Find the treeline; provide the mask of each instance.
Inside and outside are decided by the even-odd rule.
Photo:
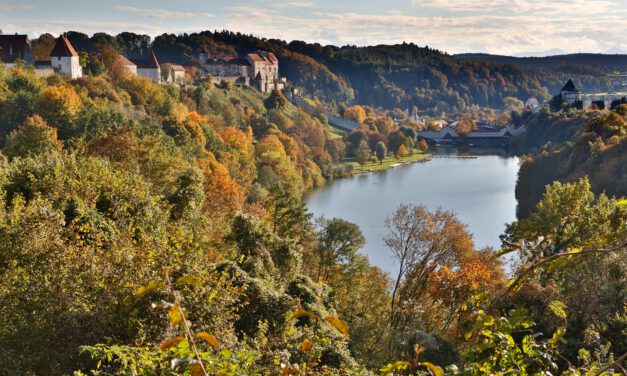
[[[583,68],[587,70],[591,73],[611,73],[614,71],[624,71],[627,66],[627,55],[599,54],[587,53],[569,54],[540,57],[518,57],[477,53],[477,54],[468,53],[455,55],[457,58],[504,64],[515,66],[522,68],[557,68],[564,71],[574,70]]]
[[[78,32],[69,32],[68,37],[79,50],[92,51],[98,46],[109,45],[124,53],[133,56],[146,54],[150,47],[154,48],[160,61],[192,65],[196,65],[198,53],[203,48],[218,56],[236,56],[260,49],[274,52],[279,58],[281,73],[294,85],[302,88],[311,97],[315,96],[329,103],[334,102],[348,104],[352,102],[388,109],[399,108],[406,110],[416,106],[427,114],[452,113],[467,110],[475,106],[501,108],[505,97],[513,97],[524,100],[534,96],[540,100],[558,92],[566,81],[571,78],[583,89],[590,92],[605,92],[610,88],[608,79],[598,67],[599,57],[593,65],[553,66],[526,68],[506,64],[457,58],[427,47],[419,47],[414,44],[385,45],[366,47],[344,46],[325,46],[298,41],[286,42],[282,40],[260,38],[250,35],[225,31],[219,32],[204,31],[190,34],[163,34],[151,41],[148,36],[127,32],[114,36],[98,33],[90,37]],[[53,47],[52,36],[44,34],[35,42],[37,55],[47,56],[44,51]]]

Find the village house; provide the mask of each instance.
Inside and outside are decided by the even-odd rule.
[[[122,55],[118,55],[115,61],[115,65],[116,65],[125,69],[130,74],[133,76],[137,76],[137,65],[124,56]]]
[[[129,60],[136,65],[137,71],[137,76],[148,78],[158,83],[161,83],[161,68],[157,58],[153,50],[150,51],[148,58],[141,58],[135,59],[133,58]]]
[[[170,64],[169,67],[168,81],[174,83],[178,84],[182,84],[184,82],[185,78],[185,69],[183,66],[175,64]]]
[[[285,79],[279,79],[279,64],[278,59],[273,53],[264,51],[258,51],[248,54],[242,58],[220,58],[210,56],[208,52],[204,49],[199,52],[199,60],[201,68],[211,76],[214,83],[218,83],[223,80],[229,81],[247,86],[252,86],[265,93],[275,90],[283,90],[285,86]]]
[[[82,77],[82,69],[80,62],[79,55],[65,35],[61,35],[57,40],[55,45],[50,55],[50,65],[54,71],[74,79]]]
[[[574,102],[581,101],[583,98],[582,92],[576,87],[572,80],[569,79],[565,86],[561,90],[562,100],[566,102],[571,106]]]

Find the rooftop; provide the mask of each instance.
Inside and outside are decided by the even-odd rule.
[[[133,59],[129,59],[140,69],[159,69],[160,67],[159,63],[153,50],[151,50],[149,55],[148,58]]]
[[[561,90],[561,91],[570,92],[578,92],[580,91],[575,85],[571,79],[569,79],[567,83],[565,85]]]
[[[69,57],[78,56],[78,54],[74,48],[65,35],[61,35],[57,40],[55,45],[50,55],[52,57]]]
[[[27,35],[0,35],[0,60],[6,63],[14,63],[16,59],[25,59],[25,55],[28,50],[30,43]]]

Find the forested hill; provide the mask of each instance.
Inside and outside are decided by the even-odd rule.
[[[614,55],[586,53],[558,55],[542,57],[518,57],[477,53],[468,53],[464,54],[458,54],[453,56],[462,59],[511,65],[523,68],[555,68],[567,70],[576,67],[596,68],[604,72],[619,71],[627,70],[627,55],[623,54],[612,54]]]
[[[178,35],[164,34],[152,40],[147,36],[126,32],[115,36],[99,33],[91,37],[77,32],[69,32],[68,37],[79,50],[93,50],[108,45],[128,55],[144,55],[152,46],[161,61],[196,65],[198,53],[202,47],[219,56],[234,56],[258,49],[272,51],[279,57],[281,73],[293,84],[304,89],[305,93],[328,102],[367,104],[375,107],[408,109],[414,106],[431,114],[466,110],[473,105],[501,108],[505,97],[510,96],[525,100],[532,96],[547,98],[558,91],[570,77],[587,92],[605,92],[610,89],[608,76],[600,67],[611,57],[599,60],[592,57],[576,59],[580,63],[567,67],[558,64],[540,68],[517,66],[509,61],[503,64],[499,61],[477,61],[473,59],[461,59],[433,49],[412,44],[385,45],[365,47],[348,46],[340,47],[263,38],[225,31],[219,32],[204,32]],[[615,57],[612,64],[618,67],[622,60]],[[51,35],[45,35],[39,39],[53,40]],[[37,48],[39,52],[45,53],[45,48]],[[46,43],[34,43],[44,47]]]

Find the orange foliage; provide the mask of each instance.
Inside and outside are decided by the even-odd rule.
[[[345,110],[344,114],[344,118],[350,120],[354,121],[361,124],[365,121],[366,117],[366,113],[365,109],[361,106],[357,105],[349,107]]]
[[[245,198],[245,194],[242,188],[230,175],[226,166],[216,160],[215,156],[212,153],[208,152],[206,157],[202,158],[196,160],[196,164],[203,173],[205,180],[204,186],[205,194],[205,201],[203,209],[213,217],[221,217],[228,214],[231,214],[242,208]]]

